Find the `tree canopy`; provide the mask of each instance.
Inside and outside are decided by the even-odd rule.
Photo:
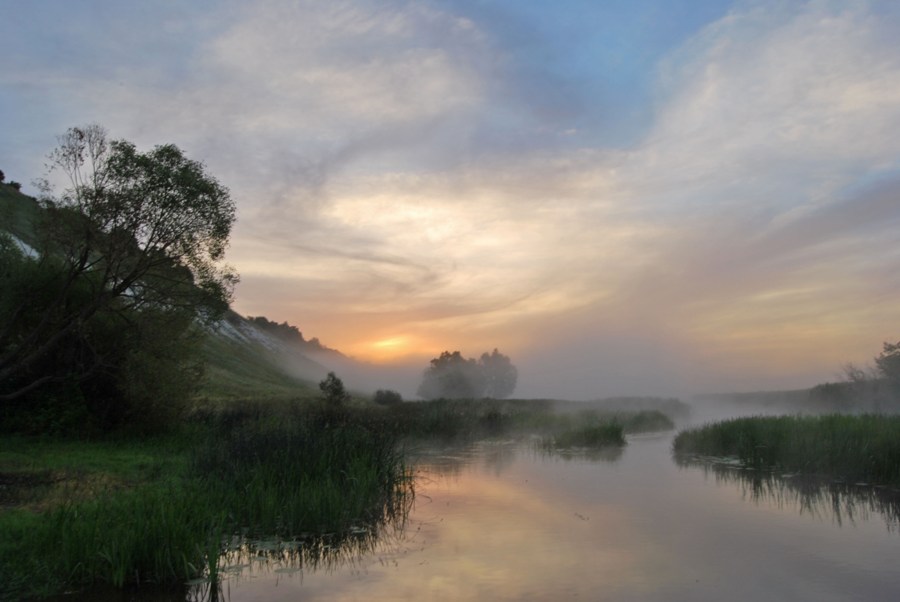
[[[466,398],[470,399],[483,397],[502,398],[508,397],[515,389],[517,378],[517,370],[512,364],[509,357],[495,349],[491,354],[484,353],[478,361],[471,358],[465,359],[459,351],[445,351],[437,358],[431,359],[429,368],[425,370],[422,381],[416,393],[426,399],[449,398]]]
[[[161,379],[161,371],[185,367],[181,351],[195,322],[217,320],[228,305],[237,275],[221,262],[235,216],[235,207],[227,189],[205,171],[203,164],[189,159],[175,145],[162,145],[143,153],[127,140],[108,141],[104,128],[94,125],[71,129],[59,138],[59,146],[49,155],[51,171],[64,173],[70,185],[57,196],[46,179],[41,186],[39,219],[35,225],[35,255],[26,255],[8,238],[0,246],[4,268],[0,273],[0,400],[10,402],[53,383],[84,396],[89,385],[109,381],[101,387],[109,396],[134,395],[177,380],[172,373]],[[91,399],[103,396],[91,390]]]

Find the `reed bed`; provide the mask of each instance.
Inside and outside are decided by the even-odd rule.
[[[593,423],[560,432],[555,435],[549,436],[542,439],[542,446],[546,449],[557,448],[586,447],[619,446],[625,446],[624,430],[622,424],[614,421]]]
[[[567,431],[583,431],[588,427],[594,428],[602,424],[616,423],[621,426],[622,434],[674,429],[673,419],[658,410],[626,411],[608,411],[595,409],[559,411],[556,403],[550,400],[487,400],[438,400],[426,402],[408,402],[389,407],[384,414],[385,425],[405,436],[446,439],[476,439],[484,437],[512,436],[525,434],[558,435]],[[591,434],[586,431],[583,436],[590,438]]]
[[[835,480],[900,486],[900,416],[870,415],[843,415],[833,414],[820,416],[794,416],[738,418],[708,425],[679,433],[672,446],[676,454],[735,457],[741,464],[751,468],[812,475]]]
[[[216,581],[222,556],[232,541],[258,537],[313,541],[327,533],[336,547],[343,539],[356,540],[360,524],[376,525],[400,516],[408,508],[412,498],[412,480],[397,445],[396,435],[388,429],[373,428],[351,412],[316,409],[284,415],[262,415],[249,419],[221,421],[207,428],[189,455],[189,465],[184,476],[61,505],[43,513],[11,512],[0,515],[0,599],[38,597],[75,588],[156,584],[179,586],[196,578]]]

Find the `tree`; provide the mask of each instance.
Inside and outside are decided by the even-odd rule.
[[[221,262],[235,216],[235,207],[226,188],[206,172],[202,164],[189,159],[174,145],[161,145],[148,152],[140,152],[129,141],[107,141],[106,130],[96,125],[69,129],[49,157],[51,172],[61,171],[68,179],[70,185],[57,197],[46,179],[41,185],[41,222],[35,225],[38,257],[25,257],[7,244],[3,251],[13,264],[4,273],[0,296],[0,401],[15,400],[53,382],[84,389],[89,380],[98,386],[98,374],[108,373],[111,389],[138,391],[150,382],[137,377],[139,365],[160,367],[165,357],[185,341],[194,323],[217,320],[228,306],[237,275]]]
[[[885,380],[891,393],[895,398],[900,397],[900,342],[894,344],[885,342],[883,345],[883,351],[875,360],[876,366],[880,374]]]
[[[416,393],[426,399],[449,398],[478,398],[483,395],[485,388],[485,380],[481,368],[475,360],[463,358],[459,351],[450,352],[445,350],[439,357],[431,360],[430,367],[423,373],[423,380]]]
[[[350,394],[346,392],[342,380],[336,376],[335,372],[329,372],[324,380],[319,383],[319,387],[322,392],[327,403],[331,406],[340,406],[351,399]]]
[[[483,353],[479,361],[486,383],[485,393],[488,398],[503,399],[512,394],[516,386],[518,372],[508,356],[502,354],[495,348],[491,354]]]

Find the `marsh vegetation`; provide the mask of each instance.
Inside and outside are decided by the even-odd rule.
[[[292,541],[298,550],[319,546],[325,533],[337,543],[348,537],[356,541],[363,524],[367,531],[402,514],[412,499],[411,480],[393,432],[375,428],[360,420],[360,416],[330,408],[306,407],[288,411],[206,415],[206,421],[175,438],[181,444],[166,455],[157,448],[156,466],[175,467],[168,475],[154,470],[126,486],[99,487],[88,494],[69,497],[58,491],[52,499],[45,499],[39,512],[22,509],[0,513],[0,567],[0,591],[6,597],[47,594],[68,589],[99,585],[181,584],[197,578],[216,581],[221,557],[237,543],[269,539]]]
[[[900,485],[900,416],[831,414],[819,416],[742,417],[711,424],[681,432],[674,440],[673,447],[676,454],[702,456],[731,457],[744,466],[755,469],[802,474],[836,480],[894,485]]]

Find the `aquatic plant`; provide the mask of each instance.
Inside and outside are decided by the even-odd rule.
[[[614,421],[600,421],[592,424],[588,424],[558,433],[552,436],[543,438],[543,447],[550,448],[591,447],[614,446],[621,446],[625,445],[624,429],[621,423]]]
[[[687,430],[678,434],[673,444],[675,454],[689,454],[709,456],[732,456],[744,465],[752,468],[802,473],[853,482],[866,482],[900,485],[900,416],[871,415],[843,415],[833,414],[820,416],[794,416],[738,418]]]
[[[195,431],[196,445],[183,476],[61,504],[43,513],[19,511],[0,515],[0,597],[15,599],[46,595],[67,589],[106,585],[181,584],[196,578],[216,581],[222,556],[236,537],[303,539],[329,532],[335,545],[359,531],[359,524],[377,525],[402,516],[412,501],[412,481],[391,430],[372,428],[352,412],[312,409],[279,415],[260,412],[256,417],[212,423],[201,437]]]

